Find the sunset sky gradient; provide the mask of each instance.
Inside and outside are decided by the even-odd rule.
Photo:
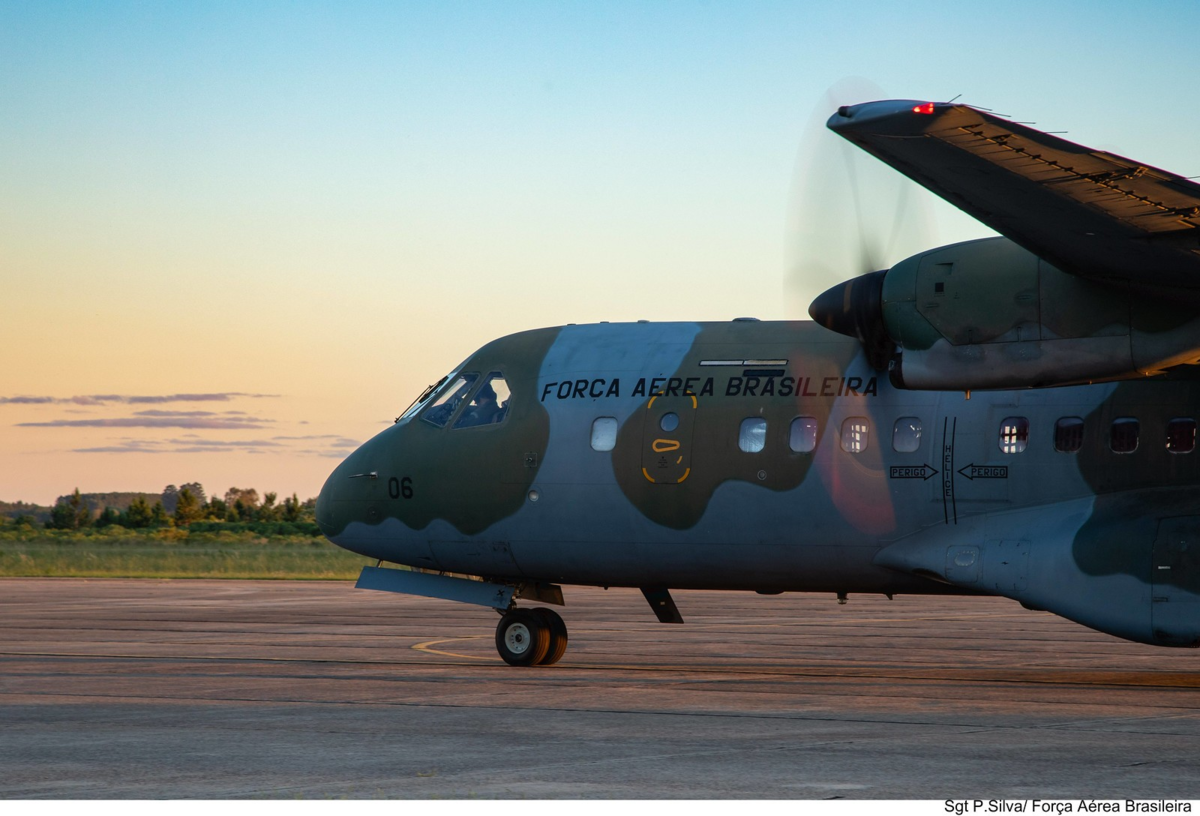
[[[850,76],[868,77],[894,97],[965,100],[1184,175],[1200,175],[1195,33],[1200,30],[1200,4],[1118,2],[1091,2],[621,3],[0,2],[0,269],[5,314],[0,324],[0,499],[47,503],[69,491],[160,490],[165,484],[200,480],[212,495],[236,485],[312,497],[342,455],[386,426],[420,391],[489,339],[523,329],[572,322],[803,317],[802,301],[835,281],[819,280],[784,295],[785,261],[804,227],[789,223],[799,156],[827,88]],[[932,216],[940,244],[987,233],[943,204]]]

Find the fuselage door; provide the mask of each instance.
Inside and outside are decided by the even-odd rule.
[[[660,395],[649,398],[644,410],[643,425],[643,450],[641,460],[643,476],[653,484],[681,484],[689,478],[692,468],[692,448],[693,432],[698,401],[695,395],[671,396]]]
[[[1200,516],[1162,518],[1154,545],[1151,566],[1152,597],[1151,610],[1152,628],[1155,639],[1165,645],[1194,646],[1200,638]]]

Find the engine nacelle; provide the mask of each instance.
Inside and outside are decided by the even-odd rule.
[[[1194,305],[1136,289],[1131,285],[1103,284],[1065,273],[1004,238],[991,238],[945,246],[908,258],[883,273],[872,273],[829,290],[814,301],[809,313],[832,330],[862,338],[883,336],[895,346],[888,365],[895,386],[919,390],[956,390],[1040,387],[1127,379],[1157,374],[1173,366],[1200,361],[1200,318]]]

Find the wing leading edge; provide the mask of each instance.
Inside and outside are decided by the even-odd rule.
[[[894,100],[843,107],[828,120],[829,128],[1018,244],[1061,269],[1083,277],[1154,288],[1200,290],[1200,185],[1180,176],[1106,152],[1097,151],[965,105]]]

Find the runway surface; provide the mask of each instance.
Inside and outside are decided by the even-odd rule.
[[[1078,798],[1191,798],[1200,796],[1200,653],[1128,644],[1006,600],[854,597],[843,607],[827,596],[675,592],[686,625],[659,625],[638,591],[566,588],[571,645],[560,665],[520,670],[501,663],[493,646],[497,614],[487,609],[353,589],[349,583],[13,579],[0,581],[0,797],[73,797],[457,798],[462,797]]]

